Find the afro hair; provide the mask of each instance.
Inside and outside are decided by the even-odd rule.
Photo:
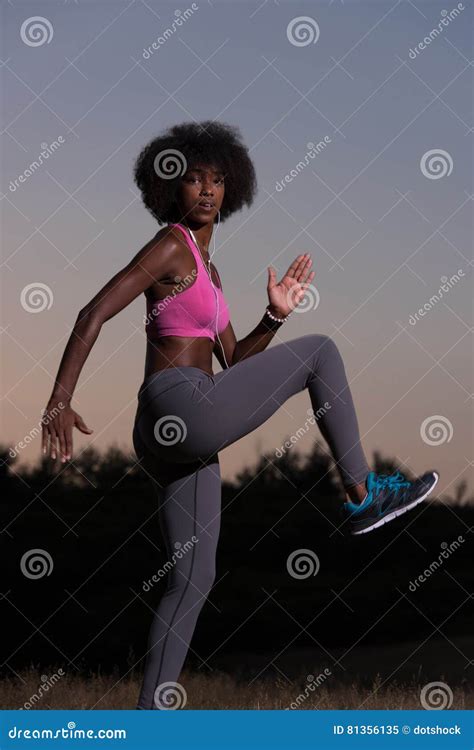
[[[175,199],[182,175],[200,163],[212,166],[221,170],[225,176],[225,192],[219,219],[223,221],[235,212],[241,210],[244,204],[250,208],[257,190],[255,170],[237,127],[213,121],[204,121],[200,123],[188,122],[173,126],[147,144],[140,153],[134,165],[134,180],[141,192],[143,203],[160,224],[180,222],[181,216]]]

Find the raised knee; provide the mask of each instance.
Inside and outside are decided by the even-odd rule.
[[[328,335],[316,333],[317,334],[308,334],[308,338],[312,340],[311,341],[314,351],[322,353],[326,356],[327,355],[332,354],[339,353],[338,347],[333,338]]]

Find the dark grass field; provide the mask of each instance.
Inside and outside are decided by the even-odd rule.
[[[310,691],[306,674],[289,685],[285,679],[257,680],[249,687],[247,683],[237,681],[225,673],[214,674],[210,676],[198,675],[184,671],[180,681],[186,693],[186,702],[182,709],[255,709],[323,710],[346,709],[421,709],[420,696],[423,685],[414,681],[410,683],[394,682],[382,686],[383,678],[376,678],[370,687],[364,687],[355,681],[348,684],[333,684],[329,680]],[[30,706],[28,710],[66,709],[71,710],[135,709],[140,683],[138,676],[103,676],[95,674],[87,678],[68,675]],[[21,679],[4,679],[0,685],[0,698],[2,709],[18,709],[37,692],[40,684],[40,673],[32,669],[18,674]],[[474,709],[474,690],[454,686],[452,709]]]
[[[184,669],[180,679],[180,709],[287,709],[291,710],[378,709],[424,709],[420,698],[423,687],[433,682],[443,683],[442,694],[447,696],[445,708],[465,710],[474,709],[474,690],[470,677],[470,668],[464,669],[452,658],[452,647],[446,641],[434,640],[413,652],[418,644],[410,643],[389,647],[370,647],[356,648],[338,665],[312,650],[302,650],[288,654],[262,671],[262,665],[269,663],[267,655],[241,655],[240,666],[231,670],[223,663],[212,672]],[[31,667],[0,681],[0,704],[3,709],[135,709],[141,682],[141,671],[134,667],[128,672],[107,674],[93,673],[87,676],[68,671],[47,689],[39,690],[43,679],[58,671]],[[472,638],[456,639],[456,645],[465,652],[469,650]],[[433,702],[445,700],[439,693],[434,695]],[[335,659],[343,656],[334,652]]]

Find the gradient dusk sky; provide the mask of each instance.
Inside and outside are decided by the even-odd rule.
[[[38,424],[78,311],[159,229],[143,205],[132,177],[133,162],[145,143],[173,123],[214,119],[238,126],[254,160],[259,188],[255,203],[218,227],[215,256],[238,339],[244,336],[259,322],[266,304],[267,265],[274,264],[279,280],[297,254],[309,251],[316,275],[306,303],[280,330],[270,346],[314,331],[331,335],[342,353],[357,410],[362,440],[369,462],[375,449],[399,460],[417,474],[432,467],[440,469],[440,492],[450,496],[463,478],[473,491],[472,204],[473,146],[472,3],[419,1],[228,2],[200,0],[196,3],[90,1],[2,2],[2,185],[3,303],[2,442],[13,447]],[[105,324],[79,378],[72,404],[94,431],[91,437],[75,432],[75,452],[91,443],[102,450],[115,441],[130,451],[137,390],[143,377],[145,344],[143,296]],[[310,404],[307,392],[292,397],[265,425],[221,453],[222,474],[225,479],[266,451],[274,451],[304,424]],[[37,461],[41,453],[39,438],[19,453],[19,462]],[[60,146],[29,175],[28,166],[55,140]],[[296,445],[306,453],[316,437],[326,446],[315,425]],[[310,143],[325,145],[308,157]]]

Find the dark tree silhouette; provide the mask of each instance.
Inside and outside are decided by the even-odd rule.
[[[467,496],[467,484],[460,481],[451,498],[433,499],[365,538],[348,536],[339,512],[345,495],[333,461],[326,449],[316,443],[306,456],[293,447],[277,459],[272,451],[258,454],[254,466],[244,468],[231,482],[223,481],[221,535],[219,540],[217,581],[202,611],[193,639],[193,650],[205,656],[224,643],[209,661],[218,667],[221,659],[238,661],[240,652],[279,651],[295,636],[292,650],[314,647],[314,638],[327,649],[347,646],[359,638],[361,643],[402,643],[407,638],[424,640],[449,612],[455,612],[442,630],[451,641],[470,632],[467,606],[461,600],[472,587],[472,569],[468,549],[474,513],[473,498]],[[3,641],[8,670],[34,663],[82,668],[127,669],[134,654],[143,655],[152,611],[167,584],[164,578],[147,590],[143,585],[167,560],[158,520],[157,499],[133,453],[113,445],[103,454],[93,447],[85,448],[71,462],[55,467],[42,457],[34,467],[23,467],[9,452],[9,447],[0,446],[0,479],[3,502],[2,570],[7,571],[4,587]],[[301,580],[291,576],[286,566],[289,555],[300,548],[314,551],[321,564],[318,573]],[[423,585],[410,593],[409,584],[439,556],[441,548],[462,536],[464,541]],[[53,565],[48,575],[34,578],[24,574],[24,554],[37,549],[46,551]],[[406,468],[375,451],[371,464],[378,472],[389,473]],[[188,664],[199,666],[191,651]],[[305,631],[297,625],[311,622],[315,618]]]

